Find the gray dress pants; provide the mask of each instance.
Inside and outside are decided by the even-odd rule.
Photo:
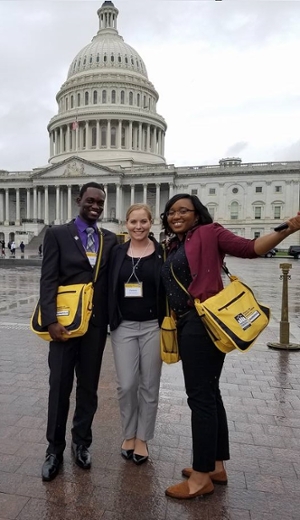
[[[146,441],[153,439],[157,412],[161,369],[162,363],[160,353],[160,330],[157,320],[141,322],[123,320],[115,331],[110,332],[117,376],[117,387],[123,433],[124,439],[136,438]]]

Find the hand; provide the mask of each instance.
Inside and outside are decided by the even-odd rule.
[[[296,217],[292,217],[291,219],[287,220],[288,228],[289,232],[292,233],[296,232],[296,231],[300,230],[300,212],[299,210]]]
[[[60,341],[64,342],[68,340],[71,333],[64,327],[59,323],[57,321],[56,323],[50,324],[48,327],[48,331],[53,341]]]

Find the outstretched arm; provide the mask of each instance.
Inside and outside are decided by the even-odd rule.
[[[260,237],[255,240],[254,249],[257,255],[262,255],[266,253],[271,249],[275,247],[287,237],[295,232],[300,230],[300,212],[298,212],[297,216],[291,218],[291,219],[287,220],[288,228],[284,230],[277,232],[275,231],[269,234]]]

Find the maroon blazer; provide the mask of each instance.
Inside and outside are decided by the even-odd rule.
[[[198,298],[203,301],[219,292],[223,288],[223,284],[221,276],[221,269],[225,254],[243,258],[255,258],[258,256],[254,250],[254,244],[255,240],[245,239],[234,234],[217,223],[197,226],[188,232],[186,238],[184,246],[192,278],[192,282],[187,289],[194,298]]]

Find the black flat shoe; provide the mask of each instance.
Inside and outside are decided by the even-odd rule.
[[[84,469],[90,469],[91,465],[91,458],[90,453],[87,447],[83,445],[76,445],[73,441],[72,443],[72,449],[75,459],[76,464],[81,468]]]
[[[126,460],[130,460],[133,456],[133,454],[134,450],[132,449],[126,450],[122,448],[121,447],[121,452],[122,458],[123,456]]]
[[[51,453],[46,455],[46,458],[44,463],[42,467],[42,480],[45,481],[50,481],[54,479],[57,475],[59,471],[60,466],[63,461],[63,455],[61,455],[51,454]]]
[[[132,459],[133,457],[133,461],[136,465],[140,465],[147,461],[149,457],[148,455],[144,456],[137,454],[133,453]]]

